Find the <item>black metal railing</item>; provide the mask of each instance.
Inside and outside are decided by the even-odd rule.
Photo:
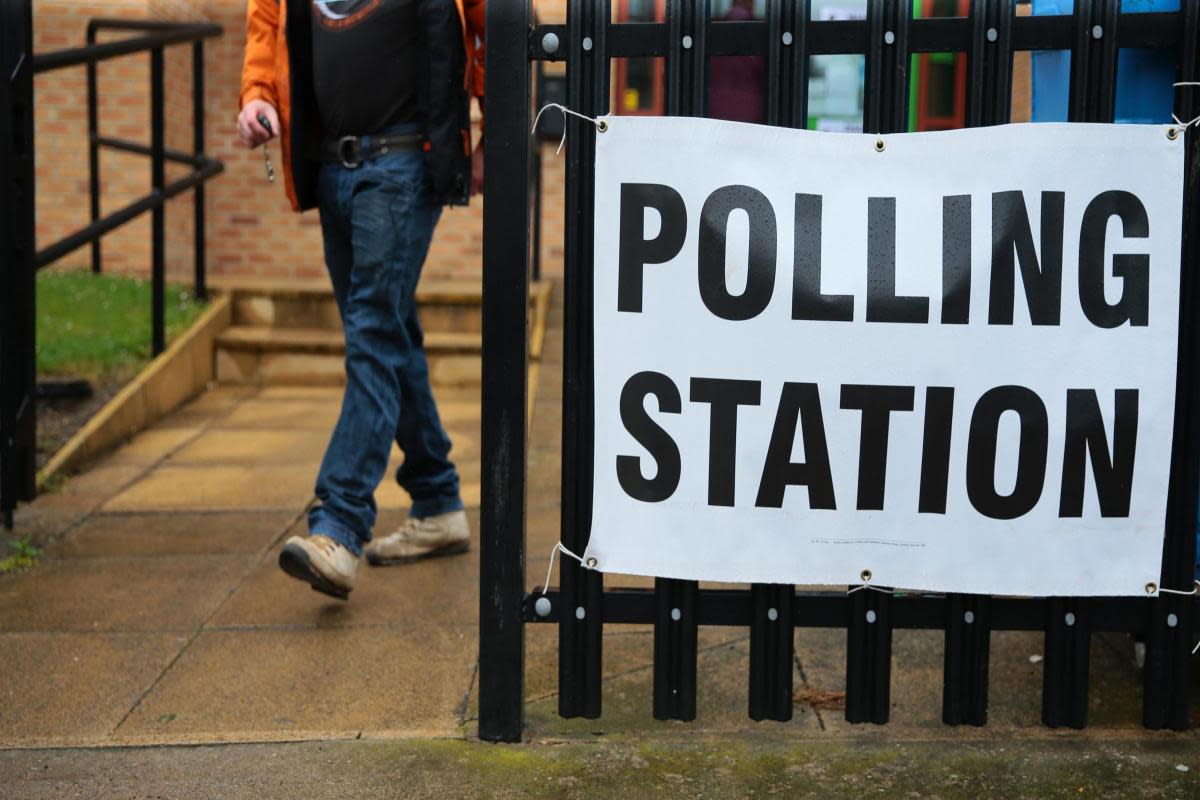
[[[658,579],[654,589],[604,589],[604,575],[561,557],[561,586],[546,593],[525,594],[526,296],[529,265],[529,120],[531,62],[566,59],[568,107],[590,117],[608,113],[612,58],[665,58],[666,114],[704,116],[707,58],[716,55],[760,55],[768,66],[764,104],[769,125],[807,126],[810,55],[853,54],[866,56],[864,131],[884,134],[908,129],[909,62],[913,53],[962,52],[967,58],[966,126],[994,125],[1010,121],[1014,52],[1063,49],[1071,52],[1069,117],[1073,121],[1112,122],[1118,52],[1124,48],[1152,48],[1176,54],[1179,81],[1200,81],[1200,0],[1182,0],[1180,12],[1122,13],[1119,0],[1075,0],[1073,15],[1017,16],[1015,0],[970,0],[968,16],[949,19],[913,19],[911,0],[866,0],[866,20],[812,21],[808,0],[766,0],[766,19],[748,22],[713,22],[707,0],[668,0],[662,23],[613,23],[610,0],[568,0],[566,25],[534,25],[527,0],[491,0],[487,19],[488,119],[485,209],[480,634],[480,738],[520,741],[523,723],[524,623],[555,623],[559,632],[559,714],[594,719],[601,713],[602,637],[605,624],[654,624],[654,717],[691,720],[696,710],[698,625],[738,626],[750,629],[749,712],[752,719],[791,719],[793,639],[797,626],[847,630],[846,718],[853,723],[888,721],[893,630],[932,629],[945,631],[943,721],[981,726],[987,719],[989,638],[994,630],[1042,631],[1045,636],[1043,720],[1047,726],[1084,727],[1087,719],[1091,634],[1115,630],[1145,637],[1143,721],[1148,728],[1186,729],[1198,600],[1186,594],[1193,587],[1200,438],[1200,141],[1196,127],[1188,131],[1175,431],[1160,587],[1177,592],[1152,598],[994,598],[978,595],[797,592],[793,586],[755,585],[749,590],[700,590],[696,582]],[[592,323],[594,126],[569,117],[567,152],[561,538],[567,549],[583,554],[589,540],[592,476]],[[1182,120],[1200,115],[1200,88],[1178,91],[1175,111]],[[778,612],[768,625],[766,607]]]
[[[0,38],[0,175],[0,206],[4,227],[0,229],[0,251],[5,262],[0,277],[0,512],[5,526],[11,530],[16,503],[34,497],[36,437],[35,272],[86,245],[91,245],[92,271],[101,271],[101,237],[146,212],[151,212],[151,351],[156,356],[165,349],[165,205],[168,200],[190,190],[195,192],[194,230],[195,294],[205,298],[205,182],[224,171],[223,163],[204,154],[204,40],[221,35],[222,28],[216,24],[98,19],[87,24],[87,46],[36,55],[32,52],[32,0],[0,5],[0,17],[5,35]],[[88,108],[90,224],[55,243],[35,249],[34,109],[33,74],[85,65],[88,73]],[[150,54],[149,144],[101,135],[98,114],[97,67],[101,61],[143,52]],[[191,154],[166,148],[164,48],[184,44],[192,45],[193,141]],[[101,217],[99,152],[102,147],[150,157],[151,169],[150,191],[143,197]],[[190,165],[192,172],[167,184],[166,162]],[[129,38],[99,44],[95,39],[102,29],[134,32]]]
[[[194,193],[194,278],[196,298],[205,299],[207,292],[205,272],[205,182],[223,171],[223,163],[204,155],[205,125],[204,90],[204,39],[221,35],[223,29],[216,24],[110,19],[93,19],[87,25],[87,46],[33,57],[35,74],[83,64],[87,69],[90,225],[37,252],[36,267],[43,267],[90,243],[92,272],[101,273],[101,237],[149,210],[152,214],[152,354],[160,354],[165,346],[164,304],[165,258],[165,201],[192,189]],[[97,71],[99,61],[145,51],[150,52],[150,145],[100,135]],[[192,45],[193,106],[192,111],[193,146],[190,154],[165,147],[165,89],[164,48],[172,44]],[[147,195],[101,218],[100,212],[101,179],[99,152],[104,147],[151,158],[151,190]],[[165,182],[166,161],[192,166],[191,173],[169,184]],[[118,41],[97,43],[97,35],[101,30],[134,31],[140,35]]]

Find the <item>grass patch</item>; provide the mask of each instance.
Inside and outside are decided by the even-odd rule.
[[[93,379],[109,373],[135,371],[151,359],[151,286],[148,280],[115,275],[94,275],[85,270],[39,272],[37,279],[37,368],[40,375],[69,375]],[[166,335],[168,341],[187,329],[203,310],[188,288],[169,284],[165,289]]]
[[[40,550],[32,545],[30,537],[28,536],[18,539],[10,539],[9,544],[11,552],[8,556],[0,560],[0,574],[8,574],[23,571],[35,565],[40,555]]]

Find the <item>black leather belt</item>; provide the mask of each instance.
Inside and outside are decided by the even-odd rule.
[[[397,134],[360,137],[354,136],[344,136],[337,139],[326,140],[321,147],[321,157],[323,161],[336,162],[349,169],[355,169],[365,162],[391,152],[403,150],[420,150],[423,137],[418,133]]]

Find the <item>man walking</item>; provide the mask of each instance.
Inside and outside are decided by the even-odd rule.
[[[280,568],[321,592],[344,599],[354,587],[357,566],[364,549],[371,564],[398,563],[468,550],[469,531],[450,448],[430,387],[414,293],[442,205],[463,204],[482,181],[481,152],[470,153],[468,91],[482,93],[481,40],[484,0],[250,0],[238,132],[247,147],[256,147],[277,135],[281,138],[286,189],[295,211],[319,208],[326,261],[345,334],[347,383],[341,413],[319,470],[315,505],[308,517],[309,536],[291,536],[280,555]],[[371,543],[377,508],[372,494],[386,471],[392,440],[405,456],[395,478],[413,499],[410,517],[394,534]]]

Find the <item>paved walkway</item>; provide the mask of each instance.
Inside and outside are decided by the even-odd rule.
[[[604,716],[598,720],[560,720],[556,714],[557,648],[553,626],[527,628],[526,713],[533,747],[567,747],[556,755],[534,749],[512,762],[509,749],[474,744],[479,553],[404,567],[360,569],[360,585],[348,603],[332,601],[283,576],[274,563],[281,541],[302,526],[318,461],[338,409],[338,389],[216,387],[50,495],[20,510],[19,525],[52,540],[39,567],[22,575],[0,577],[0,752],[0,772],[28,791],[17,796],[68,796],[72,764],[94,764],[111,778],[102,796],[121,796],[123,769],[169,769],[137,750],[54,756],[43,748],[123,745],[351,740],[339,747],[348,764],[377,757],[395,774],[406,763],[440,764],[454,771],[462,794],[481,793],[471,776],[496,760],[523,787],[528,767],[565,779],[600,764],[635,795],[662,782],[637,783],[637,764],[660,757],[662,774],[713,769],[714,754],[727,753],[736,777],[737,751],[763,765],[775,764],[780,791],[792,785],[783,765],[827,751],[875,764],[904,743],[928,743],[923,764],[969,765],[979,754],[1017,737],[1050,772],[1093,758],[1154,764],[1156,786],[1177,787],[1183,765],[1200,776],[1200,742],[1196,734],[1147,734],[1140,726],[1140,679],[1127,637],[1096,636],[1092,656],[1091,726],[1085,733],[1048,731],[1040,726],[1041,636],[997,632],[992,645],[990,722],[986,728],[947,728],[940,723],[942,641],[937,631],[896,633],[892,725],[847,726],[838,705],[844,672],[845,635],[836,631],[797,632],[796,717],[791,723],[753,723],[746,718],[748,634],[741,629],[702,629],[698,721],[689,725],[653,722],[650,715],[652,631],[644,627],[612,628],[605,636]],[[561,380],[561,301],[555,301],[532,414],[527,585],[539,584],[557,532]],[[477,388],[438,393],[475,526],[479,500],[479,400]],[[256,745],[227,753],[249,775],[261,759],[276,759],[279,777],[317,758],[301,745]],[[225,785],[230,796],[334,796],[314,792],[271,792],[235,770]],[[388,479],[380,489],[381,530],[400,522],[406,499]],[[212,757],[200,751],[178,751],[188,769],[209,770]],[[427,743],[388,750],[381,743],[419,739]],[[433,748],[432,740],[457,740],[465,750]],[[204,783],[165,796],[203,796]],[[643,579],[609,579],[612,585],[647,584]],[[817,749],[781,753],[805,741]],[[345,750],[361,737],[365,750]]]

